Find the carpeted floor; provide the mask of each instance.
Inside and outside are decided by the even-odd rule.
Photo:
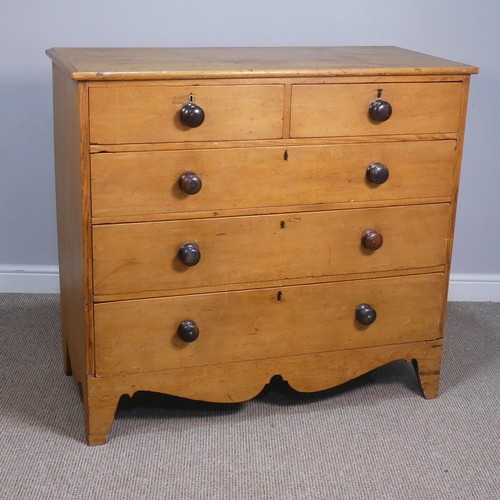
[[[277,380],[254,401],[236,405],[203,404],[160,395],[141,393],[130,399],[122,399],[108,445],[91,448],[84,444],[82,403],[72,379],[63,375],[59,333],[58,296],[50,295],[0,294],[0,499],[184,499],[416,499],[500,499],[500,303],[451,303],[449,307],[440,397],[428,402],[421,397],[412,365],[397,361],[336,389],[312,395],[298,395]]]

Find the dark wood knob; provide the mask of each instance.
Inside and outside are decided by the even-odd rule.
[[[363,247],[369,250],[378,250],[382,246],[383,242],[383,235],[376,231],[372,229],[368,229],[362,233],[361,242]]]
[[[205,114],[202,108],[193,103],[187,103],[181,108],[180,113],[180,118],[182,123],[187,126],[191,128],[195,128],[199,126],[204,122]]]
[[[199,335],[199,331],[198,327],[194,321],[190,320],[183,320],[179,325],[177,331],[178,336],[185,342],[192,342],[196,340]]]
[[[369,115],[371,119],[377,122],[383,122],[387,120],[391,117],[392,111],[392,106],[386,101],[380,99],[376,99],[370,104],[369,109]]]
[[[199,248],[197,244],[192,242],[186,242],[179,248],[178,252],[178,256],[181,261],[187,266],[193,266],[199,263],[201,257],[201,253]]]
[[[355,316],[360,323],[364,325],[369,325],[373,323],[376,319],[377,315],[375,310],[368,304],[364,303],[359,305],[356,309]]]
[[[202,186],[202,182],[200,178],[193,172],[189,171],[182,174],[179,178],[179,186],[185,193],[189,195],[193,195],[197,193],[201,190]]]
[[[389,169],[385,165],[378,163],[372,163],[367,169],[366,174],[367,180],[375,184],[383,184],[388,180],[389,176]]]

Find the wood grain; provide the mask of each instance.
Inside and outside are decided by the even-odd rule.
[[[132,373],[260,359],[265,359],[302,354],[435,339],[439,337],[439,318],[441,311],[442,274],[389,278],[291,287],[272,288],[263,290],[206,294],[134,301],[95,304],[96,376]],[[185,320],[194,320],[200,331],[199,338],[190,344],[185,342],[176,334],[178,325]],[[377,319],[371,326],[364,326],[355,320],[355,309],[362,303],[369,303],[377,311]]]
[[[315,146],[343,144],[351,144],[407,142],[419,141],[456,140],[458,133],[409,134],[395,134],[380,136],[354,136],[314,138],[255,140],[233,141],[205,141],[158,143],[124,144],[90,144],[90,153],[109,153],[184,150],[209,149],[242,148],[276,147],[295,146]]]
[[[279,374],[296,390],[304,392],[314,392],[330,388],[344,383],[392,361],[403,359],[407,361],[424,360],[425,366],[439,365],[441,351],[442,339],[422,342],[398,344],[368,348],[354,349],[262,360],[239,362],[136,374],[107,377],[99,377],[89,380],[89,391],[95,401],[102,402],[95,413],[91,413],[91,432],[88,436],[88,442],[93,445],[105,443],[112,424],[117,401],[122,394],[132,395],[141,390],[172,394],[197,400],[227,403],[244,401],[253,398],[260,392],[273,376]],[[430,386],[424,382],[424,390],[432,391],[425,394],[434,395],[436,385]]]
[[[458,131],[462,85],[458,83],[434,83],[430,84],[410,83],[404,85],[396,84],[378,84],[369,83],[350,85],[335,84],[331,85],[293,85],[292,91],[290,138],[338,136],[452,132]],[[370,120],[368,113],[369,104],[379,96],[379,90],[383,90],[380,98],[391,103],[393,111],[391,118],[385,122],[377,123]]]
[[[55,48],[47,51],[48,56],[74,79],[89,80],[137,80],[193,78],[253,78],[271,76],[315,76],[358,75],[362,76],[381,75],[437,75],[478,73],[476,67],[395,47],[346,47],[256,47],[240,48]]]
[[[428,399],[433,399],[438,397],[439,393],[441,360],[442,354],[442,345],[438,344],[435,344],[432,349],[427,350],[418,357],[413,359],[413,365],[419,379],[421,389],[425,398]]]
[[[103,225],[93,227],[94,265],[94,293],[100,295],[131,292],[172,290],[198,286],[227,285],[260,281],[298,278],[426,267],[443,264],[445,260],[446,234],[450,216],[448,204],[318,212],[308,212],[263,216],[235,217],[149,223]],[[193,267],[186,267],[177,257],[178,248],[187,241],[194,241],[201,250],[201,262]],[[361,247],[361,236],[366,229],[374,229],[383,234],[385,244],[376,252],[370,252]]]
[[[76,382],[84,383],[88,374],[93,372],[92,331],[90,327],[92,320],[92,295],[87,278],[91,272],[88,266],[87,254],[90,249],[89,241],[90,229],[90,208],[86,194],[89,183],[88,160],[80,161],[89,154],[84,141],[85,134],[80,124],[84,107],[85,95],[83,85],[71,80],[55,66],[53,72],[54,106],[54,118],[56,194],[58,233],[59,272],[61,296],[61,325],[63,337],[63,351],[65,358],[65,373],[72,374]]]
[[[83,393],[84,404],[86,409],[85,427],[87,439],[87,443],[91,446],[103,444],[107,441],[108,436],[116,411],[119,400],[122,394],[119,392],[113,391],[112,387],[105,388],[96,383],[96,378],[92,377],[88,379],[88,387]]]
[[[169,85],[153,87],[138,84],[126,87],[90,88],[90,143],[108,143],[112,144],[188,141],[259,139],[282,138],[283,128],[284,85],[252,85],[198,86],[194,83],[178,87]],[[196,128],[190,128],[182,124],[179,117],[179,111],[189,100],[190,95],[194,96],[194,103],[204,109],[205,119],[202,125]]]
[[[146,390],[214,402],[244,401],[258,394],[273,375],[280,375],[300,392],[328,389],[396,359],[412,360],[426,398],[438,396],[442,343],[469,80],[478,68],[392,47],[191,49],[52,49],[47,52],[53,61],[56,176],[64,370],[81,384],[88,441],[92,445],[106,442],[120,396]],[[192,129],[182,125],[177,114],[190,97],[207,113],[204,124]],[[368,119],[368,105],[377,97],[390,101],[394,113],[387,122],[375,124]],[[195,170],[204,183],[201,192],[189,197],[181,192],[176,181],[185,170]],[[201,247],[201,263],[188,269],[177,259],[178,246],[192,240]],[[387,164],[390,180],[376,187],[365,180],[366,167],[373,162]],[[194,343],[186,343],[176,335],[178,324],[185,319],[195,320],[201,333]],[[358,304],[367,303],[378,312],[374,323],[364,328],[354,317]],[[368,228],[383,235],[383,246],[371,252],[361,246],[361,236]]]
[[[214,211],[228,215],[239,209],[271,208],[306,205],[320,205],[324,204],[400,200],[413,198],[425,200],[436,197],[451,197],[451,185],[455,152],[455,141],[437,141],[433,142],[385,143],[329,146],[293,147],[150,152],[92,155],[92,217],[119,217],[121,221],[127,221],[127,216],[176,213],[192,213],[212,215]],[[199,193],[190,196],[183,193],[178,184],[179,177],[186,171],[195,171],[204,185]],[[378,186],[365,180],[367,167],[374,162],[382,163],[390,169],[390,177],[386,183]]]
[[[446,317],[448,291],[449,287],[449,279],[451,268],[451,264],[453,247],[455,224],[458,199],[458,193],[460,178],[462,156],[466,121],[467,107],[469,91],[470,77],[467,77],[463,83],[459,123],[460,124],[459,135],[457,139],[454,174],[452,181],[452,193],[451,208],[452,214],[448,230],[448,241],[446,259],[444,293],[441,326],[443,331]]]
[[[362,273],[355,273],[339,275],[335,275],[334,280],[338,282],[376,278],[418,275],[430,273],[442,273],[446,265],[442,265],[408,269],[378,271],[374,271]],[[252,290],[261,289],[266,289],[276,287],[328,283],[332,281],[332,276],[320,276],[316,277],[306,276],[307,277],[281,279],[256,282],[251,283]],[[227,285],[188,287],[172,290],[163,290],[160,297],[166,297],[197,294],[207,293],[224,292],[228,290],[235,291],[248,289],[249,283],[236,283],[227,288]],[[94,303],[142,299],[159,297],[158,291],[143,291],[101,295],[94,295]]]
[[[87,114],[88,106],[86,84],[72,81],[54,64],[53,75],[54,134],[56,191],[61,312],[61,325],[63,340],[64,371],[66,375],[72,375],[75,382],[81,385],[84,407],[86,432],[88,436],[92,436],[96,413],[93,408],[94,403],[88,396],[88,379],[94,375],[94,339],[92,293],[92,268],[90,212],[90,169]]]

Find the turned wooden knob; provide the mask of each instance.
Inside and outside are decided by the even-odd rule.
[[[361,242],[363,247],[369,250],[378,250],[382,246],[383,242],[383,237],[380,233],[375,230],[371,229],[367,229],[362,233]]]
[[[375,310],[368,304],[364,303],[359,305],[356,309],[355,316],[360,323],[364,325],[369,325],[373,323],[376,319],[377,315]]]
[[[193,172],[189,171],[182,174],[179,178],[178,182],[180,187],[186,194],[191,195],[198,193],[202,187],[202,182],[200,178]]]
[[[177,331],[178,336],[185,342],[193,342],[198,338],[199,334],[199,330],[195,322],[191,320],[183,320],[179,325]]]
[[[204,122],[205,114],[202,108],[193,103],[187,103],[181,108],[180,113],[180,118],[182,123],[187,126],[191,128],[195,128],[199,126]]]
[[[199,248],[197,244],[192,242],[186,242],[179,248],[178,252],[178,256],[181,261],[187,266],[193,266],[199,263],[201,257],[201,253]]]
[[[378,163],[373,163],[367,168],[366,175],[369,182],[376,184],[383,184],[388,180],[389,176],[389,169],[385,165]]]
[[[383,122],[387,120],[391,117],[392,111],[392,106],[386,101],[380,99],[376,99],[370,104],[369,109],[369,115],[371,119],[377,122]]]

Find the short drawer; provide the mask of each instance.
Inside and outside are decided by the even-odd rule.
[[[105,303],[94,305],[96,372],[98,376],[143,372],[284,356],[435,339],[439,337],[443,295],[443,274],[436,274],[267,289]],[[177,334],[180,323],[188,320],[195,323],[198,330],[198,339],[187,343]],[[362,325],[356,317],[356,311],[361,304],[367,304],[377,314],[374,323]]]
[[[433,133],[453,133],[458,131],[462,88],[462,83],[438,83],[393,83],[351,84],[296,85],[292,86],[291,124],[290,136],[297,138],[314,137]],[[371,103],[379,97],[392,106],[392,115],[385,121],[379,122],[370,118],[369,109]]]
[[[455,140],[322,146],[281,147],[275,148],[139,152],[91,155],[92,195],[92,217],[118,217],[125,221],[128,216],[198,212],[210,212],[258,207],[267,208],[303,205],[413,199],[451,196],[455,149]],[[367,179],[368,167],[375,163],[386,166],[389,177],[381,185]],[[188,195],[179,182],[183,175],[197,177],[199,191]]]
[[[101,225],[93,227],[94,273],[94,294],[99,295],[168,290],[269,281],[296,278],[437,266],[445,264],[445,253],[450,215],[449,203],[401,207],[293,213],[277,215],[201,219],[143,223]],[[383,244],[376,250],[364,248],[361,238],[369,229],[383,236]],[[202,256],[197,264],[189,266],[183,263],[178,253],[182,247],[191,258],[198,252]],[[372,242],[377,242],[376,234]]]
[[[108,87],[93,87],[89,88],[90,114],[90,142],[97,144],[149,143],[167,142],[267,139],[282,137],[284,94],[283,85],[234,85],[212,86],[176,86],[156,85],[146,86],[134,85],[126,86],[112,85]],[[180,109],[191,100],[203,109],[205,118],[202,124],[194,128],[184,125],[180,118]]]

